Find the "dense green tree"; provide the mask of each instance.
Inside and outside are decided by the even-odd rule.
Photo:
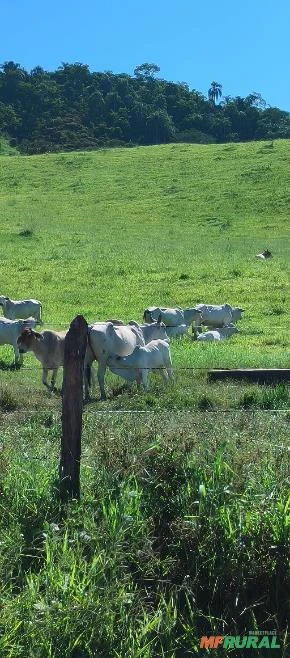
[[[267,108],[259,117],[257,124],[256,130],[255,137],[259,139],[262,138],[270,139],[279,138],[290,138],[290,115],[286,112],[274,107],[275,108]]]
[[[154,77],[154,75],[160,71],[160,69],[158,65],[151,63],[144,63],[141,65],[137,66],[134,70],[134,75],[138,78],[145,79],[149,79]]]
[[[0,68],[0,132],[25,153],[78,149],[90,149],[121,144],[152,144],[179,141],[206,143],[236,140],[267,139],[290,136],[290,114],[276,108],[268,108],[258,92],[253,92],[244,98],[226,96],[220,102],[222,87],[218,82],[212,82],[207,98],[183,82],[175,83],[154,77],[160,70],[156,64],[145,63],[136,67],[132,77],[124,73],[116,75],[109,71],[101,72],[90,72],[88,66],[79,62],[61,64],[56,71],[49,72],[38,66],[28,72],[15,62],[7,60]]]
[[[146,126],[144,138],[145,143],[150,144],[155,144],[164,143],[172,141],[175,132],[174,125],[171,119],[167,113],[163,110],[157,110],[149,115],[146,121]]]
[[[0,102],[0,134],[5,134],[7,130],[12,137],[17,131],[17,129],[20,123],[20,119],[18,118],[13,106]]]

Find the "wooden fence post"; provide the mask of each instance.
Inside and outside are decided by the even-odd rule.
[[[59,469],[60,489],[60,495],[62,500],[66,500],[69,498],[80,498],[80,469],[81,447],[82,416],[83,406],[83,364],[87,344],[88,326],[86,321],[82,315],[78,315],[71,323],[70,327],[65,339],[63,379],[62,418],[62,432],[61,449]]]

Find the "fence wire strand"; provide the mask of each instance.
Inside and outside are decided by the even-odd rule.
[[[217,414],[238,414],[242,413],[248,415],[253,415],[257,413],[269,413],[273,414],[278,413],[290,413],[290,408],[265,409],[256,407],[256,408],[208,409],[203,410],[198,408],[188,409],[172,409],[164,408],[143,410],[133,409],[105,409],[88,411],[86,408],[86,404],[84,404],[83,414],[86,416],[114,414],[118,415],[127,414],[138,414],[143,415],[147,414],[156,415],[171,413],[175,415],[181,414],[196,415],[200,414],[204,415]],[[48,415],[59,414],[63,413],[61,409],[51,408],[45,409],[22,409],[11,411],[12,415],[19,414],[35,414],[42,413]],[[91,403],[98,403],[101,401],[97,399],[90,402]]]

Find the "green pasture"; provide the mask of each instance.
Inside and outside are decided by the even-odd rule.
[[[61,430],[61,396],[42,387],[40,365],[31,354],[25,356],[23,368],[11,369],[12,348],[0,347],[0,658],[181,658],[200,655],[199,642],[203,634],[245,635],[250,631],[277,631],[281,651],[267,651],[268,658],[289,657],[289,452],[290,386],[283,384],[273,387],[231,382],[208,383],[206,373],[208,367],[289,366],[289,237],[290,166],[288,141],[223,145],[176,145],[25,157],[0,157],[0,230],[1,248],[0,293],[16,298],[36,297],[42,301],[44,322],[54,329],[67,327],[75,315],[81,312],[89,322],[116,318],[141,321],[144,308],[152,304],[190,306],[200,302],[217,303],[228,302],[246,309],[238,335],[221,344],[200,345],[187,338],[171,342],[175,384],[166,386],[159,375],[151,376],[149,393],[130,391],[114,374],[106,374],[108,400],[100,403],[98,390],[84,410],[81,473],[81,500],[61,508],[58,491],[58,465]],[[241,657],[241,650],[227,652],[211,650],[212,658]],[[267,247],[273,252],[273,260],[258,262],[254,255]],[[256,650],[256,658],[264,658],[265,652]]]
[[[43,319],[52,328],[67,327],[75,314],[82,313],[89,322],[116,317],[141,321],[144,308],[150,305],[191,306],[199,302],[239,305],[245,309],[244,318],[239,324],[240,334],[221,344],[200,345],[185,339],[172,342],[172,355],[177,377],[176,392],[199,383],[194,373],[186,381],[180,368],[289,366],[289,311],[290,305],[289,266],[289,185],[290,167],[288,154],[289,142],[282,141],[221,145],[171,145],[25,157],[0,158],[1,175],[0,208],[1,266],[0,293],[16,298],[35,297],[43,302]],[[9,385],[29,384],[41,389],[39,374],[23,370],[20,374],[4,373],[1,380]],[[267,247],[273,252],[273,260],[263,262],[255,259],[255,254]],[[2,365],[7,367],[12,359],[11,348],[1,348]],[[120,379],[108,378],[109,390],[120,385]],[[37,365],[32,355],[25,357],[25,366]],[[157,390],[153,377],[152,390]],[[167,391],[162,399],[166,405]]]

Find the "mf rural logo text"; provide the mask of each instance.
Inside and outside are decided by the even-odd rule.
[[[263,648],[268,649],[279,649],[280,645],[275,632],[268,632],[258,631],[256,632],[249,632],[249,635],[243,636],[231,636],[227,635],[221,636],[202,636],[200,642],[200,649],[216,649],[220,647],[224,649],[259,649]]]

